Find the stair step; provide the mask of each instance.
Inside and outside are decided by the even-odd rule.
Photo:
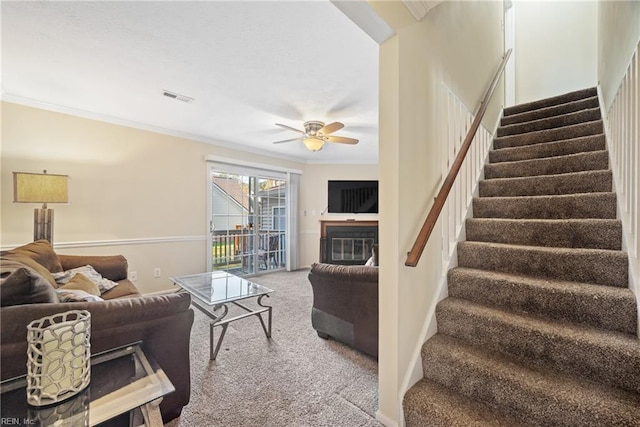
[[[517,123],[499,127],[497,130],[497,136],[501,137],[526,133],[550,129],[554,129],[591,121],[601,120],[600,108],[598,107],[580,111],[572,112],[522,123]]]
[[[525,246],[483,242],[475,242],[465,241],[457,244],[458,266],[463,267],[560,280],[580,282],[609,286],[628,287],[628,261],[627,254],[621,251],[594,249],[556,248]]]
[[[638,425],[639,406],[638,395],[554,372],[544,372],[515,362],[510,358],[495,352],[478,348],[441,334],[437,334],[429,339],[422,347],[424,377],[434,382],[443,384],[465,397],[478,400],[497,411],[521,421],[517,425],[560,426],[594,426],[629,426]]]
[[[498,178],[479,181],[479,197],[494,197],[556,195],[565,194],[611,192],[613,180],[611,171],[604,170],[602,171],[586,171],[555,175],[547,175],[511,178]]]
[[[509,147],[490,151],[489,156],[490,163],[495,163],[547,158],[584,152],[599,151],[606,150],[606,145],[605,134],[600,134],[549,142],[546,142],[518,147]]]
[[[503,117],[499,125],[504,126],[518,123],[522,123],[545,118],[588,109],[599,107],[598,96],[591,97],[565,103],[535,110]]]
[[[492,307],[502,308],[513,312],[547,317],[555,320],[588,325],[635,336],[637,329],[637,309],[635,298],[631,289],[530,277],[490,271],[458,267],[448,271],[448,284],[449,296],[466,300]]]
[[[603,124],[602,120],[597,120],[551,129],[542,130],[521,134],[494,138],[494,150],[510,147],[517,147],[529,145],[575,138],[599,134],[603,133]]]
[[[485,165],[484,170],[484,179],[548,175],[560,174],[590,170],[607,170],[609,166],[608,159],[608,152],[604,150],[597,151],[585,152],[573,154],[527,160],[513,161],[489,164]]]
[[[474,241],[536,246],[555,247],[621,250],[622,226],[620,220],[610,219],[570,219],[558,220],[484,218],[466,219],[465,227],[467,241]]]
[[[423,376],[405,395],[403,402],[406,426],[640,426],[640,340],[637,335],[640,320],[636,296],[629,288],[629,258],[622,250],[622,224],[617,218],[617,205],[596,87],[505,108],[478,190],[479,197],[473,198],[473,218],[465,221],[466,240],[457,244],[457,266],[447,271],[448,295],[435,306],[438,333],[421,345]]]
[[[511,427],[518,424],[517,420],[506,417],[498,412],[487,407],[472,399],[467,398],[450,390],[441,384],[423,378],[411,388],[405,395],[403,402],[405,421],[405,427],[448,427],[452,426],[479,427]]]
[[[524,219],[575,219],[579,218],[616,219],[616,193],[582,193],[584,194],[535,196],[503,197],[491,197],[473,198],[473,212],[475,218],[501,218]]]
[[[579,325],[538,318],[527,314],[520,314],[481,305],[466,300],[450,297],[443,300],[437,305],[436,312],[439,333],[454,337],[472,345],[508,355],[527,365],[578,376],[582,375],[596,382],[634,392],[640,392],[640,342],[637,337],[616,332],[599,329],[586,325]]]
[[[597,97],[597,88],[591,88],[570,92],[560,95],[543,99],[517,105],[508,107],[504,109],[504,117],[522,113],[528,111],[536,110],[588,98]]]

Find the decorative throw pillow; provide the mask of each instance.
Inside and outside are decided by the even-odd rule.
[[[101,297],[91,294],[81,290],[69,289],[60,289],[60,288],[56,290],[56,293],[60,302],[87,302],[104,301]]]
[[[368,266],[377,266],[379,265],[378,258],[379,248],[378,244],[374,244],[372,247],[372,255],[367,261],[365,265]]]
[[[16,256],[29,258],[44,267],[48,271],[55,273],[63,271],[59,258],[48,241],[44,240],[40,240],[0,253],[3,257],[8,256],[12,257]],[[29,267],[34,268],[30,264]]]
[[[33,269],[24,266],[23,264],[8,260],[2,260],[0,263],[0,305],[5,306],[36,303],[53,303],[58,302],[53,286]]]
[[[53,276],[58,284],[61,285],[68,283],[76,274],[81,274],[97,285],[101,294],[109,290],[118,285],[119,284],[103,277],[90,265],[86,265],[59,273],[54,273]]]
[[[76,273],[70,280],[63,285],[59,286],[58,290],[80,290],[92,295],[99,296],[101,295],[101,291],[97,284],[92,281],[83,274],[81,273]]]
[[[3,265],[8,262],[14,262],[19,263],[23,266],[27,267],[33,270],[44,279],[48,281],[54,289],[58,286],[53,276],[49,270],[32,258],[23,254],[17,253],[5,253],[0,257]]]

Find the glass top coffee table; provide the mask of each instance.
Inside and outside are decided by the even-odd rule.
[[[192,304],[210,318],[210,360],[215,360],[219,351],[229,323],[251,316],[258,317],[267,338],[271,338],[272,320],[272,307],[263,304],[262,299],[269,296],[273,290],[234,275],[225,271],[215,271],[204,273],[170,278],[174,283],[192,296]],[[234,317],[226,318],[229,311],[229,304],[233,304],[247,312]],[[262,308],[254,309],[238,302],[239,301],[257,297],[257,304]],[[222,326],[222,331],[220,337],[214,347],[214,330],[215,326]],[[262,316],[265,311],[268,315],[268,322],[266,326]]]

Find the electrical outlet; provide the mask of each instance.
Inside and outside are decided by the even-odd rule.
[[[153,274],[154,278],[158,278],[161,277],[161,269],[159,268],[155,268]]]
[[[128,276],[129,280],[133,282],[137,281],[138,278],[137,273],[136,271],[130,271],[128,274]]]

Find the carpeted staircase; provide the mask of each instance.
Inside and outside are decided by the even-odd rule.
[[[422,351],[424,377],[406,393],[403,404],[406,426],[640,426],[640,341],[637,335],[637,304],[628,284],[628,257],[621,249],[621,224],[616,218],[616,204],[596,89],[592,88],[505,109],[479,192],[473,204],[474,218],[466,221],[466,241],[458,243],[458,266],[448,272],[449,297],[439,302],[436,312],[438,333],[424,343]]]

